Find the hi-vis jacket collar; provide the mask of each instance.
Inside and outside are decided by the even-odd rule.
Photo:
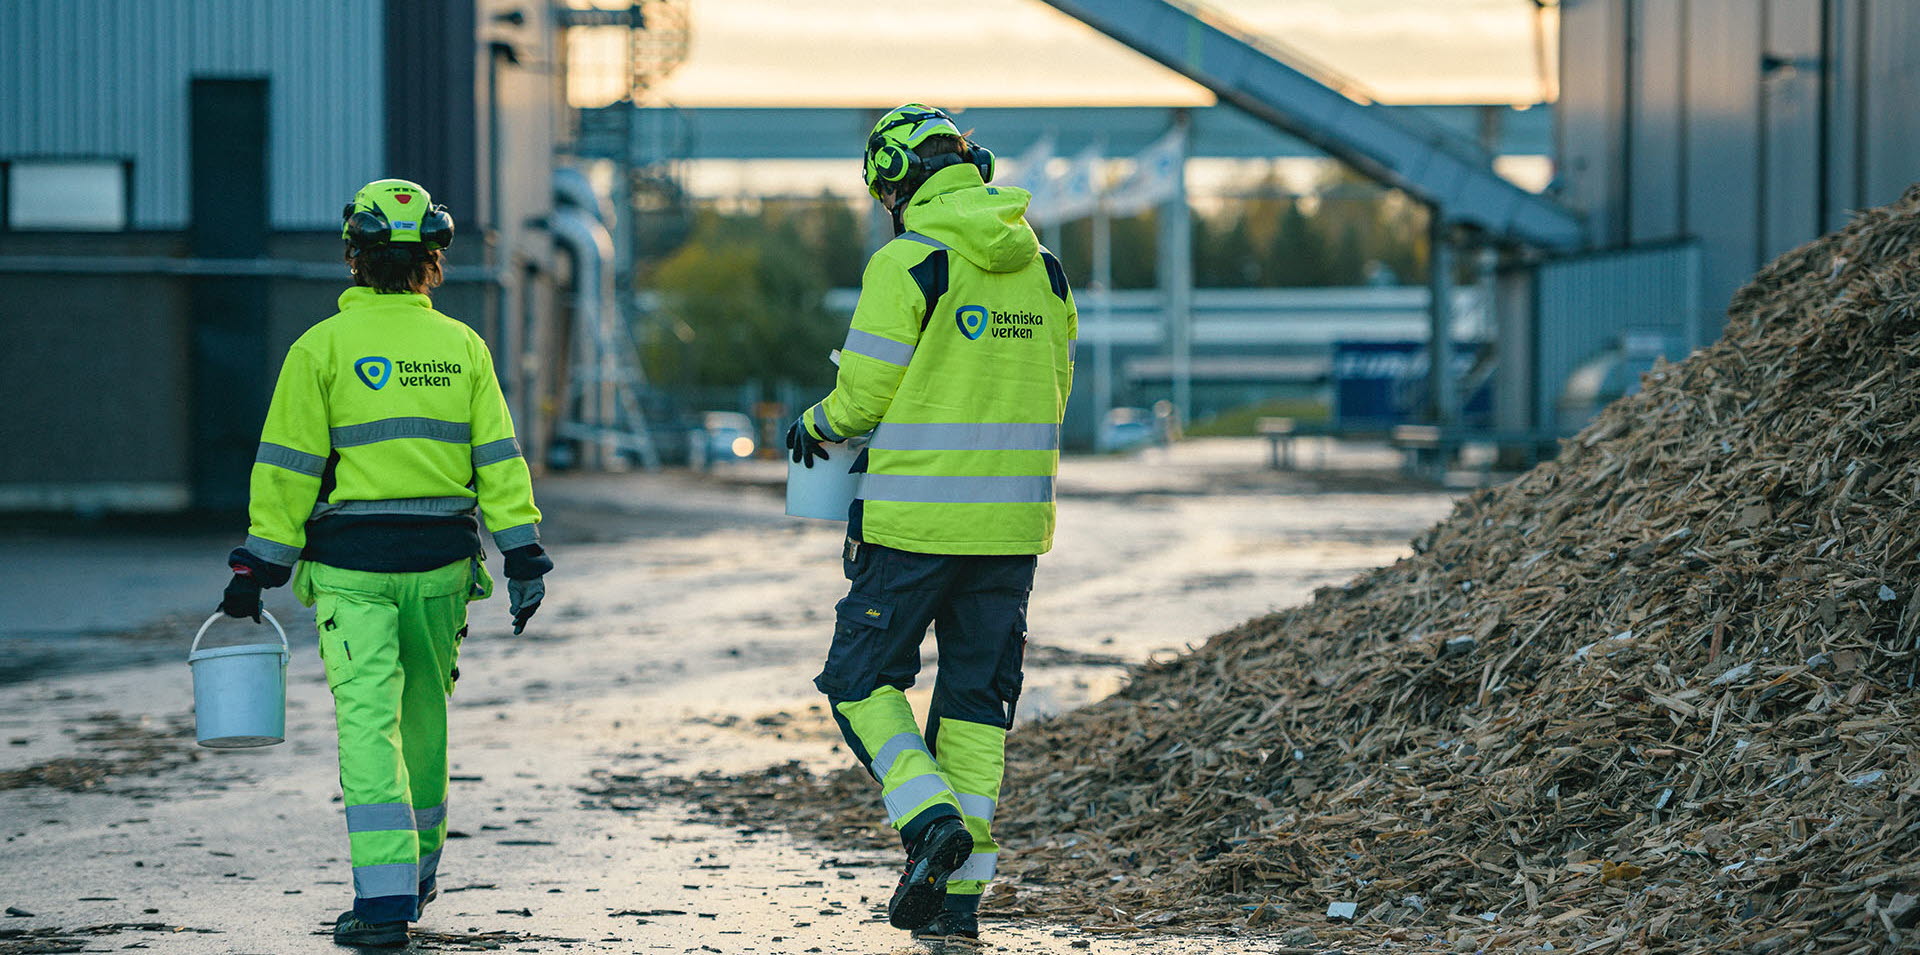
[[[970,165],[958,165],[937,171],[918,191],[902,216],[908,230],[939,240],[977,267],[993,273],[1015,272],[1032,265],[1040,250],[1039,240],[1024,218],[1032,194],[1021,188],[986,185],[977,169]]]
[[[432,303],[429,295],[406,292],[381,292],[372,288],[363,286],[354,286],[345,290],[337,299],[337,306],[342,311],[365,307],[381,307],[407,305],[431,309]]]

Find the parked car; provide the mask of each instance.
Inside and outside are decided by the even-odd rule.
[[[751,457],[757,450],[753,420],[744,413],[721,411],[709,411],[701,414],[700,425],[691,442],[691,467],[704,470],[718,464]]]
[[[1121,407],[1109,409],[1102,427],[1098,447],[1107,451],[1119,451],[1126,450],[1154,442],[1156,435],[1154,414],[1146,409]]]

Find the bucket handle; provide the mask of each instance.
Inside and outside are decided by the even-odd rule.
[[[205,620],[195,635],[190,651],[190,655],[198,650],[201,639],[215,621],[225,616],[224,611],[216,611]],[[261,612],[266,621],[271,624],[280,637],[283,647],[283,653],[291,654],[286,633],[271,612],[262,608]]]

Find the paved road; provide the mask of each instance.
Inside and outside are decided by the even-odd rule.
[[[526,637],[511,637],[502,600],[476,604],[455,704],[452,839],[442,871],[447,892],[419,927],[447,937],[415,944],[423,951],[498,945],[509,951],[892,952],[907,946],[877,912],[892,884],[889,858],[820,848],[767,819],[769,830],[743,833],[690,822],[679,804],[621,813],[581,806],[590,771],[665,772],[750,768],[796,758],[830,767],[846,760],[810,688],[844,584],[837,561],[839,525],[783,518],[770,465],[749,465],[717,480],[684,474],[569,476],[540,484],[558,564],[547,607]],[[35,914],[0,919],[0,931],[133,924],[87,942],[97,952],[138,944],[159,952],[337,952],[322,932],[350,895],[338,811],[330,704],[311,644],[311,621],[282,593],[268,603],[296,626],[287,745],[220,754],[178,744],[192,700],[182,650],[202,607],[218,596],[223,539],[185,532],[144,535],[14,535],[0,539],[0,643],[11,655],[28,646],[56,665],[19,662],[0,699],[0,773],[31,767],[108,777],[85,793],[31,785],[0,792],[0,902]],[[1261,472],[1262,447],[1247,442],[1194,442],[1174,452],[1066,463],[1058,549],[1042,561],[1030,619],[1035,648],[1022,717],[1073,707],[1111,692],[1121,672],[1100,657],[1138,660],[1179,648],[1402,554],[1406,540],[1447,511],[1448,495],[1393,487],[1381,455],[1336,456],[1335,464],[1366,470],[1327,480]],[[989,926],[1002,946],[1019,951],[1268,951],[1273,942],[1121,939],[1082,935],[1070,925]]]

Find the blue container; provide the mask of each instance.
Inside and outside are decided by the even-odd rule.
[[[200,642],[211,625],[225,615],[217,612],[208,618],[196,633],[188,660],[194,687],[197,738],[200,745],[221,750],[267,746],[285,741],[286,670],[291,656],[285,632],[270,612],[262,610],[263,618],[272,625],[280,639],[278,643],[253,644],[200,649]]]

